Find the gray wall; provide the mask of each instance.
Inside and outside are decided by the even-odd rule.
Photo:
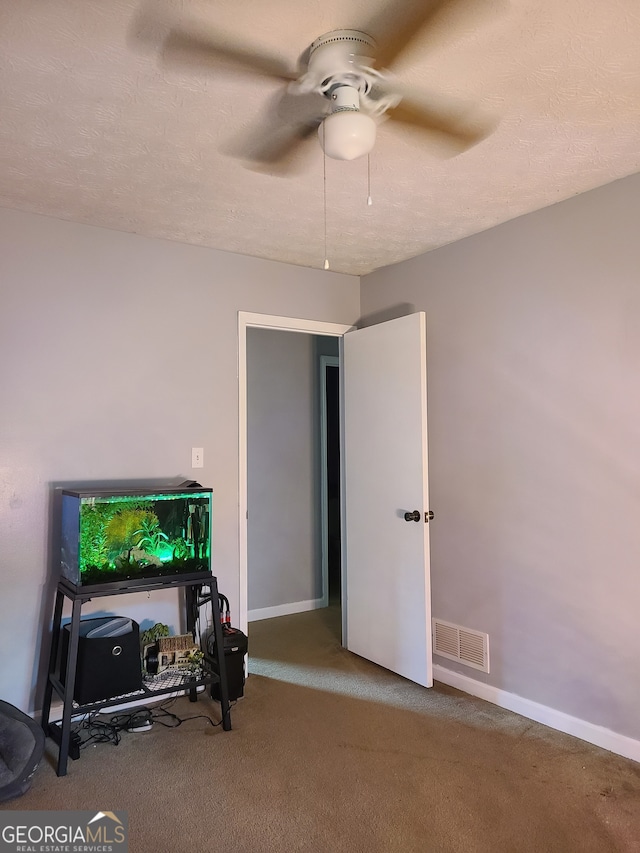
[[[315,335],[251,328],[247,332],[247,411],[248,485],[248,597],[249,611],[318,599],[322,596],[319,530],[319,490],[317,460],[317,448],[319,436],[318,385],[318,360],[316,356]]]
[[[402,302],[427,311],[431,501],[437,517],[431,532],[434,615],[491,635],[492,671],[489,677],[458,666],[459,672],[636,739],[640,738],[640,683],[638,679],[640,576],[636,563],[639,549],[640,387],[640,243],[636,234],[640,211],[640,176],[634,176],[363,279],[362,313],[388,315]],[[127,479],[166,481],[195,476],[214,489],[214,569],[238,613],[237,309],[352,324],[360,313],[358,279],[0,210],[0,578],[0,638],[7,653],[0,668],[0,697],[24,708],[34,707],[41,637],[49,622],[52,602],[49,522],[52,482]],[[176,623],[175,595],[127,596],[126,613]],[[190,447],[205,447],[205,469],[190,470]]]
[[[3,396],[0,429],[0,639],[6,652],[0,670],[0,697],[25,709],[35,707],[42,635],[50,621],[53,599],[49,525],[52,483],[128,479],[167,482],[193,477],[214,489],[213,568],[238,615],[238,439],[237,310],[242,310],[344,323],[354,323],[359,313],[359,279],[306,269],[0,209],[0,388]],[[172,622],[178,620],[175,592],[108,599],[109,606],[138,618]],[[204,469],[191,470],[191,446],[204,447]]]
[[[640,737],[638,658],[640,646],[640,487],[640,179],[637,175],[508,223],[484,233],[363,278],[361,292],[362,314],[390,314],[400,302],[427,312],[428,342],[430,500],[436,516],[431,535],[433,615],[491,634],[491,673],[487,676],[436,657],[437,662],[505,690],[636,739]]]

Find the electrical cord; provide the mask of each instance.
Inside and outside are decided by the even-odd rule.
[[[151,724],[152,720],[151,710],[147,708],[133,709],[126,713],[106,717],[98,712],[89,715],[74,731],[81,737],[79,748],[83,749],[90,745],[100,743],[111,743],[117,746],[122,738],[120,732]]]
[[[83,749],[90,745],[95,745],[99,743],[110,743],[116,747],[121,741],[121,732],[139,729],[156,723],[167,728],[177,728],[186,722],[198,719],[206,719],[212,727],[221,726],[224,718],[216,722],[210,716],[203,714],[181,717],[169,710],[176,701],[176,697],[165,701],[155,706],[148,706],[108,717],[100,712],[95,712],[89,715],[73,731],[80,739],[79,748]],[[234,702],[229,704],[229,710],[238,703]]]
[[[208,721],[212,727],[217,727],[222,725],[224,718],[216,722],[209,716],[205,714],[200,714],[187,717],[181,717],[169,711],[165,702],[163,704],[154,709],[153,722],[168,728],[177,728],[185,722],[198,719],[204,719]],[[160,717],[168,717],[171,722],[163,721]],[[229,703],[229,710],[237,703]]]

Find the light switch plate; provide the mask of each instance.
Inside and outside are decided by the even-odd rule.
[[[202,468],[204,464],[203,453],[203,448],[192,447],[192,468]]]

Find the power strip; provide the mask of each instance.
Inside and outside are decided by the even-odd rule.
[[[146,723],[135,726],[127,728],[127,732],[135,733],[142,732],[150,731],[152,727],[151,721]]]
[[[143,732],[150,731],[152,727],[152,720],[144,716],[134,717],[126,729],[126,731],[134,733],[135,732]]]

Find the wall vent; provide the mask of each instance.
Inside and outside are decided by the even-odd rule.
[[[461,626],[438,619],[432,618],[433,653],[468,666],[489,673],[489,639],[488,634],[465,628]]]

